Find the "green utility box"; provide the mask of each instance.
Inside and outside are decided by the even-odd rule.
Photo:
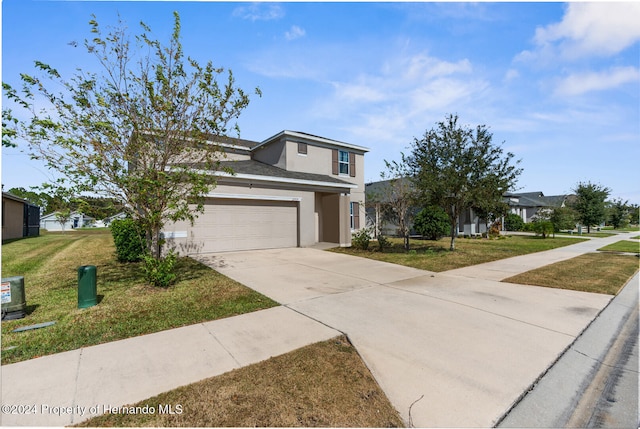
[[[96,266],[89,265],[85,266],[78,267],[78,308],[87,308],[97,304],[97,271]]]
[[[1,306],[2,320],[11,320],[24,318],[26,314],[26,301],[23,276],[13,276],[15,277],[1,278]]]

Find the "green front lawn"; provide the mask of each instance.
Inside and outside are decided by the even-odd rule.
[[[73,231],[62,233],[49,233],[43,236],[16,241],[2,246],[2,277],[24,276],[27,311],[27,316],[22,319],[2,322],[2,365],[41,356],[240,314],[275,306],[277,303],[262,295],[189,258],[180,258],[177,267],[179,282],[165,290],[146,286],[140,263],[121,264],[115,260],[114,245],[108,229],[101,233]],[[82,265],[95,265],[97,269],[97,283],[98,305],[82,310],[77,308],[77,268]],[[55,325],[40,329],[17,333],[10,332],[16,328],[55,320]]]
[[[338,253],[344,253],[421,269],[431,271],[439,272],[478,264],[520,255],[542,251],[577,243],[586,240],[581,238],[543,238],[532,236],[503,236],[498,239],[480,239],[460,238],[455,240],[456,249],[453,253],[449,251],[450,238],[443,238],[437,241],[411,239],[411,252],[405,252],[401,239],[390,239],[393,244],[391,248],[382,252],[377,249],[377,242],[372,241],[367,251],[359,250],[352,248],[335,248],[329,250]]]
[[[620,289],[625,285],[638,269],[638,260],[636,256],[601,253],[588,253],[574,258],[535,269],[503,280],[503,282],[542,286],[547,287],[613,295],[617,294]]]
[[[640,232],[640,225],[630,225],[630,226],[622,228],[615,229],[611,226],[606,226],[601,229],[605,230],[610,230],[620,232]]]
[[[626,240],[622,240],[597,249],[600,251],[623,252],[636,253],[640,253],[640,243]]]

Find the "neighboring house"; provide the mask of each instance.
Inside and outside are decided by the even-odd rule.
[[[125,219],[128,215],[124,212],[120,212],[116,214],[106,218],[100,221],[97,221],[95,225],[97,227],[109,227],[111,223],[115,220],[121,219]]]
[[[383,235],[395,236],[398,235],[398,225],[383,218],[381,204],[369,203],[366,210],[367,221],[367,225],[373,229],[375,236],[379,231]],[[481,234],[487,232],[487,227],[485,221],[476,215],[473,209],[469,209],[460,215],[458,231],[459,235],[471,236]],[[384,188],[389,186],[390,179],[366,184],[365,187],[369,202],[372,196],[374,200],[383,200],[386,193]],[[410,235],[417,235],[416,231],[411,227]],[[416,215],[422,208],[418,207],[414,209]],[[395,179],[398,180],[407,180],[405,179]]]
[[[25,200],[3,191],[2,196],[2,240],[12,239],[25,237],[38,236],[40,228],[40,207],[32,204]]]
[[[226,152],[226,160],[221,162],[223,167],[229,167],[234,171],[233,175],[220,171],[210,171],[217,181],[217,186],[207,195],[203,213],[199,213],[193,225],[188,222],[179,222],[165,226],[163,235],[169,245],[184,254],[291,247],[307,247],[325,241],[341,246],[350,246],[352,233],[364,226],[364,158],[367,148],[300,132],[283,131],[262,142],[225,138],[215,142]]]
[[[63,227],[56,217],[58,212],[54,212],[41,217],[40,222],[40,227],[49,231],[60,231],[91,226],[95,219],[78,212],[72,212],[68,221],[64,225],[64,229]]]
[[[510,212],[520,216],[526,224],[531,222],[536,214],[541,209],[550,209],[564,207],[576,200],[575,194],[570,194],[550,196],[546,196],[541,192],[514,193],[505,194],[504,198],[510,207]]]

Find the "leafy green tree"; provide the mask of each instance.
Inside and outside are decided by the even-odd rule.
[[[640,224],[640,205],[636,204],[631,204],[629,207],[630,215],[629,213],[630,219],[630,223],[636,225]]]
[[[577,213],[577,217],[580,223],[587,227],[587,233],[590,233],[590,227],[599,224],[606,219],[605,201],[610,192],[610,189],[601,185],[588,182],[584,183],[580,181],[573,190],[577,197],[572,207]]]
[[[447,213],[441,208],[437,206],[432,206],[423,209],[417,214],[414,223],[414,229],[421,235],[430,240],[438,240],[449,233],[449,219]]]
[[[228,71],[226,81],[217,81],[226,71],[209,62],[204,66],[184,54],[180,38],[181,26],[179,15],[174,12],[174,28],[167,45],[150,37],[151,29],[141,22],[142,31],[132,42],[123,23],[104,34],[95,17],[89,22],[92,35],[83,45],[87,53],[95,58],[98,72],[78,70],[70,79],[64,79],[56,69],[36,60],[37,75],[21,74],[22,89],[18,91],[3,83],[4,94],[15,106],[25,108],[31,113],[31,119],[14,128],[9,120],[6,124],[28,143],[33,156],[43,160],[52,168],[63,173],[71,184],[74,196],[89,192],[116,199],[142,224],[146,232],[147,252],[160,259],[162,243],[160,233],[166,222],[184,220],[193,222],[198,213],[203,211],[204,197],[216,183],[212,171],[220,169],[220,160],[223,154],[216,142],[219,138],[239,129],[234,122],[249,103],[249,96],[236,86],[232,72]],[[42,99],[49,103],[45,109],[38,111]]]
[[[551,212],[549,220],[553,225],[556,232],[563,230],[573,230],[575,227],[577,214],[572,208],[568,207],[556,207]]]
[[[9,189],[9,193],[18,197],[26,200],[35,205],[40,207],[43,214],[47,213],[47,207],[51,204],[52,198],[51,196],[44,192],[39,192],[32,190],[27,190],[22,187],[18,187]]]
[[[512,164],[513,153],[504,154],[501,147],[492,143],[493,136],[483,124],[473,129],[458,125],[458,115],[449,115],[444,121],[437,123],[436,127],[426,132],[421,139],[414,139],[411,155],[407,158],[421,199],[425,206],[437,205],[445,209],[449,218],[451,239],[450,250],[455,250],[455,239],[458,234],[458,226],[460,215],[466,210],[473,207],[482,207],[487,208],[497,204],[502,198],[503,194],[513,187],[522,170]]]
[[[61,227],[63,232],[65,231],[65,226],[67,222],[71,219],[71,212],[69,208],[64,208],[66,209],[62,209],[55,214],[56,221],[60,224]]]
[[[2,147],[13,148],[18,146],[15,141],[17,137],[17,133],[16,128],[19,123],[18,119],[14,117],[11,109],[5,108],[3,106],[2,113]],[[7,92],[7,93],[16,95],[16,93],[10,85],[3,83],[3,91]]]
[[[630,215],[630,211],[628,205],[628,201],[624,201],[619,198],[614,200],[609,203],[609,222],[615,229],[627,226],[629,222]]]

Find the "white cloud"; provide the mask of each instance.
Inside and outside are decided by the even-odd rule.
[[[343,127],[356,138],[407,142],[397,137],[418,123],[423,124],[427,118],[442,118],[445,112],[452,110],[457,111],[489,86],[482,78],[472,76],[473,68],[469,60],[465,59],[454,62],[446,61],[420,53],[413,55],[400,55],[386,61],[379,73],[362,74],[353,79],[333,83],[334,93],[322,101],[321,106],[314,111],[319,115],[334,118],[358,118]]]
[[[561,96],[571,96],[580,95],[589,92],[613,89],[625,84],[633,82],[640,83],[640,69],[630,66],[628,67],[615,67],[603,72],[593,72],[578,74],[572,74],[560,81],[555,90],[555,94]]]
[[[568,4],[564,17],[561,22],[537,28],[534,40],[536,46],[533,51],[523,51],[518,58],[525,60],[544,60],[549,61],[558,56],[566,60],[574,60],[578,58],[594,56],[612,56],[640,41],[640,3],[636,2],[577,2]]]
[[[356,102],[378,102],[387,99],[387,95],[382,91],[372,85],[371,82],[350,83],[334,82],[333,84],[336,99],[353,103]]]
[[[435,99],[440,99],[441,103],[451,99],[450,92],[459,92],[468,85],[464,84],[468,79],[444,79],[457,75],[469,75],[472,71],[471,63],[466,59],[456,62],[448,62],[423,54],[412,56],[395,58],[386,62],[378,74],[361,75],[351,81],[334,83],[335,95],[341,102],[355,103],[368,102],[393,101],[411,102],[415,105],[425,104],[420,102],[427,97],[432,104]],[[448,91],[457,87],[454,91]]]
[[[306,34],[305,30],[298,26],[294,25],[293,25],[289,31],[285,32],[285,38],[288,40],[294,40],[305,36]]]
[[[262,21],[281,19],[285,14],[283,8],[279,5],[275,4],[259,3],[251,3],[253,4],[240,6],[234,9],[233,16],[253,21],[264,20]]]
[[[506,73],[504,79],[505,82],[510,82],[518,78],[520,75],[519,71],[515,69],[508,69]]]

